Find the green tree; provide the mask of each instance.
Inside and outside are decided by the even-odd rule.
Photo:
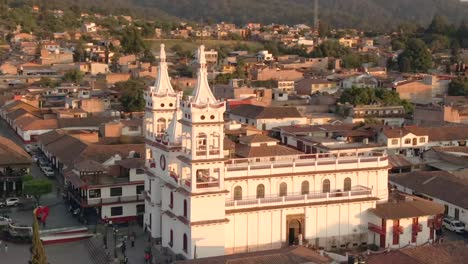
[[[448,94],[451,96],[468,96],[468,77],[459,77],[451,82],[449,85]]]
[[[312,51],[311,56],[314,57],[330,57],[341,58],[350,53],[349,49],[341,45],[338,41],[332,40],[328,40],[319,45],[317,48]]]
[[[135,27],[127,27],[122,34],[121,46],[123,50],[124,53],[129,54],[139,54],[143,52],[147,49],[147,46],[143,39],[141,35],[140,30]]]
[[[400,71],[405,72],[421,72],[426,73],[432,66],[432,55],[425,43],[420,39],[413,38],[408,40],[407,46],[403,53],[399,56],[398,60],[400,68]]]
[[[86,60],[86,52],[83,46],[83,44],[81,41],[76,44],[73,54],[73,57],[75,62],[82,62]]]
[[[47,257],[41,240],[40,239],[39,226],[37,218],[33,213],[33,225],[32,230],[33,228],[32,245],[32,250],[31,263],[34,264],[48,264]]]
[[[82,72],[77,69],[73,69],[65,72],[64,76],[62,78],[63,81],[68,82],[79,83],[83,81],[84,75]]]
[[[431,34],[439,34],[444,35],[448,33],[449,28],[449,24],[446,18],[440,15],[435,15],[437,16],[434,16],[432,21],[428,28],[427,27],[426,33]]]
[[[388,89],[384,89],[378,88],[379,89],[365,87],[365,88],[353,87],[345,90],[341,95],[339,101],[343,104],[348,103],[356,106],[359,105],[366,105],[377,104],[385,106],[395,106],[402,105],[405,109],[406,113],[412,113],[413,109],[412,104],[405,100],[400,99],[399,95],[394,91]]]
[[[116,90],[120,90],[122,94],[120,98],[120,102],[122,105],[124,111],[129,112],[140,112],[144,110],[145,106],[145,102],[143,92],[145,88],[145,84],[142,80],[136,79],[132,79],[130,80],[116,83]]]
[[[154,63],[156,60],[155,56],[153,54],[150,49],[145,49],[141,58],[140,59],[141,62],[145,62]]]
[[[50,193],[52,190],[52,183],[49,179],[34,178],[31,176],[26,176],[24,177],[23,178],[23,192],[24,194],[33,196],[38,204],[40,204],[40,198],[44,195]]]

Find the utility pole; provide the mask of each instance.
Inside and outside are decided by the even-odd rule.
[[[313,0],[315,1],[314,4],[314,28],[315,32],[318,32],[319,28],[319,16],[318,12],[319,12],[318,0]]]

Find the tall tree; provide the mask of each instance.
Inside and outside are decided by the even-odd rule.
[[[413,38],[408,40],[406,48],[403,53],[399,56],[398,60],[400,71],[405,72],[421,72],[426,73],[432,66],[432,55],[427,46],[422,40]]]
[[[32,250],[31,263],[34,264],[48,264],[48,263],[44,248],[40,239],[39,226],[37,218],[33,213],[33,225]]]
[[[122,35],[121,45],[124,52],[124,53],[131,54],[139,54],[143,52],[147,47],[142,37],[139,29],[135,27],[127,27],[124,31]]]

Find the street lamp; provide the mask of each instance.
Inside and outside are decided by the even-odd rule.
[[[114,243],[114,258],[117,258],[117,239],[118,229],[114,227],[113,227]]]

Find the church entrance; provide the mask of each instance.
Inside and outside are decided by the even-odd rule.
[[[304,215],[290,215],[292,216],[287,216],[287,244],[290,245],[296,245],[300,244],[301,240],[305,238],[303,237],[304,231]]]

